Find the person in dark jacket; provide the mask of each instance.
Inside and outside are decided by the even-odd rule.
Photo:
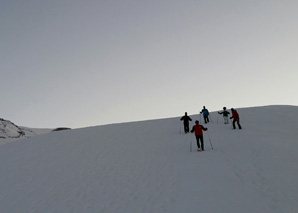
[[[235,123],[237,122],[238,128],[241,129],[242,129],[241,125],[240,124],[240,118],[238,113],[235,109],[231,108],[232,113],[232,117],[229,118],[232,119],[233,119],[233,129],[236,129]]]
[[[187,114],[187,112],[185,112],[185,114],[180,120],[182,121],[183,119],[184,123],[184,129],[185,133],[188,133],[189,131],[189,121],[193,121],[192,120]]]
[[[203,114],[204,120],[206,125],[209,121],[209,112],[205,107],[204,105],[203,108],[201,112],[199,113]]]
[[[196,120],[194,125],[191,131],[191,133],[195,133],[195,135],[197,143],[198,151],[204,151],[204,144],[203,135],[203,131],[207,131],[207,128],[203,127],[205,126],[200,125],[198,120]],[[200,146],[200,142],[201,140],[201,144]]]
[[[228,117],[230,113],[226,110],[226,107],[223,107],[223,111],[222,112],[218,112],[218,114],[223,114],[224,122],[224,124],[229,124]]]

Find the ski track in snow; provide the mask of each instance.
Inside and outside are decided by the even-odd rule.
[[[106,213],[141,212],[167,212],[171,213],[192,212],[216,212],[227,213],[234,212],[291,213],[297,212],[298,185],[297,156],[297,127],[298,111],[296,107],[273,106],[239,110],[243,130],[231,130],[231,124],[223,125],[222,116],[212,113],[212,120],[217,122],[207,124],[208,132],[204,134],[205,152],[196,153],[196,144],[194,135],[181,133],[182,122],[175,118],[101,126],[54,133],[14,142],[0,146],[0,172],[0,200],[1,212],[102,212]],[[290,109],[291,113],[284,118],[288,123],[281,122],[279,114],[285,115]],[[199,119],[199,115],[192,115],[192,120]],[[212,142],[214,150],[210,148],[209,137]],[[192,141],[192,152],[189,151]]]

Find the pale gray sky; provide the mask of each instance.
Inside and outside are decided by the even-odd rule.
[[[210,111],[219,110],[224,106],[232,108],[277,104],[298,105],[297,93],[298,89],[298,0],[164,0],[83,0],[26,0],[0,0],[0,69],[1,117],[23,126],[44,128],[49,127],[65,126],[74,128],[122,122],[181,116],[187,111],[190,115],[198,113],[204,104]]]

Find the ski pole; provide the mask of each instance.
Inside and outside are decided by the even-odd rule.
[[[192,152],[192,134],[190,134],[191,139],[190,142],[190,152]],[[192,125],[192,122],[191,123]]]
[[[213,121],[210,115],[208,115],[212,123],[213,123]]]
[[[208,131],[207,132],[208,138],[212,149],[213,151],[213,148],[210,137]]]

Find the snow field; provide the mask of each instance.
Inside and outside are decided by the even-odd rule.
[[[231,130],[231,124],[225,125],[221,116],[215,112],[211,113],[213,122],[206,125],[208,132],[204,134],[205,152],[196,152],[195,135],[180,133],[183,124],[178,117],[174,118],[108,125],[52,133],[14,142],[0,146],[0,200],[1,212],[105,212],[109,213],[138,212],[168,212],[172,213],[189,212],[215,212],[228,213],[232,212],[293,213],[298,211],[298,173],[297,168],[298,156],[297,129],[298,107],[286,106],[261,107],[238,109],[243,130]],[[192,120],[200,119],[198,115],[191,115]],[[215,149],[210,148],[209,137]],[[190,141],[194,149],[190,153]]]

